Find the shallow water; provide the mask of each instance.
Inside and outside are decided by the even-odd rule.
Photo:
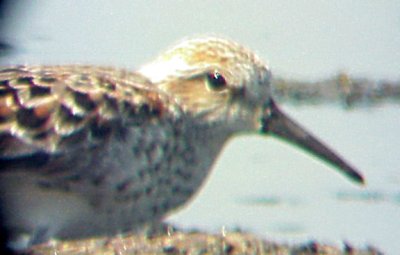
[[[354,111],[345,111],[334,105],[321,105],[317,107],[309,106],[302,107],[286,106],[286,111],[356,166],[365,175],[367,182],[366,187],[361,187],[347,180],[330,167],[301,151],[273,138],[256,137],[241,137],[232,141],[227,145],[207,183],[202,190],[189,206],[169,219],[177,225],[215,231],[220,231],[223,226],[230,228],[236,227],[253,232],[268,239],[290,242],[296,242],[313,239],[341,245],[346,241],[359,246],[370,244],[381,248],[385,251],[399,251],[400,221],[400,170],[399,165],[400,137],[398,133],[400,122],[394,116],[400,116],[400,107],[395,105],[384,105],[377,108],[365,108]]]

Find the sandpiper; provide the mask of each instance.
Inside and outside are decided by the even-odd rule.
[[[9,234],[8,246],[18,250],[53,238],[70,239],[104,235],[112,235],[140,229],[147,224],[161,221],[168,213],[184,205],[200,188],[227,140],[240,133],[256,133],[278,137],[298,146],[332,165],[354,181],[362,183],[364,179],[358,172],[335,153],[283,113],[278,107],[271,96],[270,82],[271,78],[270,69],[253,52],[232,41],[213,37],[199,37],[185,40],[165,52],[154,61],[133,72],[118,69],[88,66],[21,66],[3,67],[0,71],[0,180],[1,228]]]

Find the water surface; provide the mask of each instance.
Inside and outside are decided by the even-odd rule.
[[[385,105],[375,108],[364,108],[353,111],[345,111],[334,105],[321,105],[300,107],[288,106],[284,109],[326,142],[363,172],[367,180],[367,186],[361,187],[349,181],[330,167],[301,151],[273,138],[253,137],[241,137],[228,144],[204,188],[189,206],[170,218],[172,222],[185,227],[196,227],[206,230],[220,231],[223,226],[230,228],[235,227],[256,233],[262,237],[287,242],[297,242],[312,239],[340,245],[345,241],[362,246],[369,244],[380,247],[385,251],[400,251],[398,239],[400,235],[400,171],[398,155],[400,148],[400,121],[393,116],[400,116],[400,107],[396,105]]]

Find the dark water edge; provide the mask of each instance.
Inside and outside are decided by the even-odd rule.
[[[334,103],[340,103],[344,108],[373,107],[383,103],[393,103],[400,104],[400,80],[396,81],[383,80],[375,81],[365,78],[355,77],[343,72],[341,72],[334,76],[323,80],[308,82],[304,81],[287,79],[280,77],[273,78],[272,85],[275,98],[280,102],[294,104],[311,104]]]
[[[299,244],[291,245],[283,243],[277,243],[262,239],[251,234],[239,231],[225,231],[218,234],[212,234],[195,231],[186,232],[169,228],[169,231],[163,234],[149,235],[130,235],[111,238],[94,238],[86,240],[60,242],[56,241],[35,247],[29,254],[44,255],[72,255],[85,254],[89,255],[100,254],[116,254],[120,255],[133,254],[242,254],[282,254],[301,255],[314,254],[336,255],[341,254],[364,255],[373,255],[384,254],[373,246],[369,246],[361,248],[353,247],[351,244],[344,241],[342,247],[337,247],[311,240],[307,242]]]

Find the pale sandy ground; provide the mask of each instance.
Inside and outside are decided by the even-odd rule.
[[[334,255],[341,254],[364,255],[383,254],[373,247],[367,247],[360,249],[351,246],[351,244],[343,244],[343,247],[336,247],[312,241],[298,245],[290,245],[272,242],[258,238],[251,234],[238,232],[230,232],[222,234],[210,234],[198,232],[186,232],[176,231],[176,232],[153,236],[139,235],[129,235],[125,237],[105,238],[101,238],[77,241],[70,241],[66,242],[54,241],[48,243],[34,248],[31,254],[40,255],[81,255],[85,254],[89,255],[109,255],[146,254],[243,254],[289,254],[293,255],[308,254],[317,254]]]

